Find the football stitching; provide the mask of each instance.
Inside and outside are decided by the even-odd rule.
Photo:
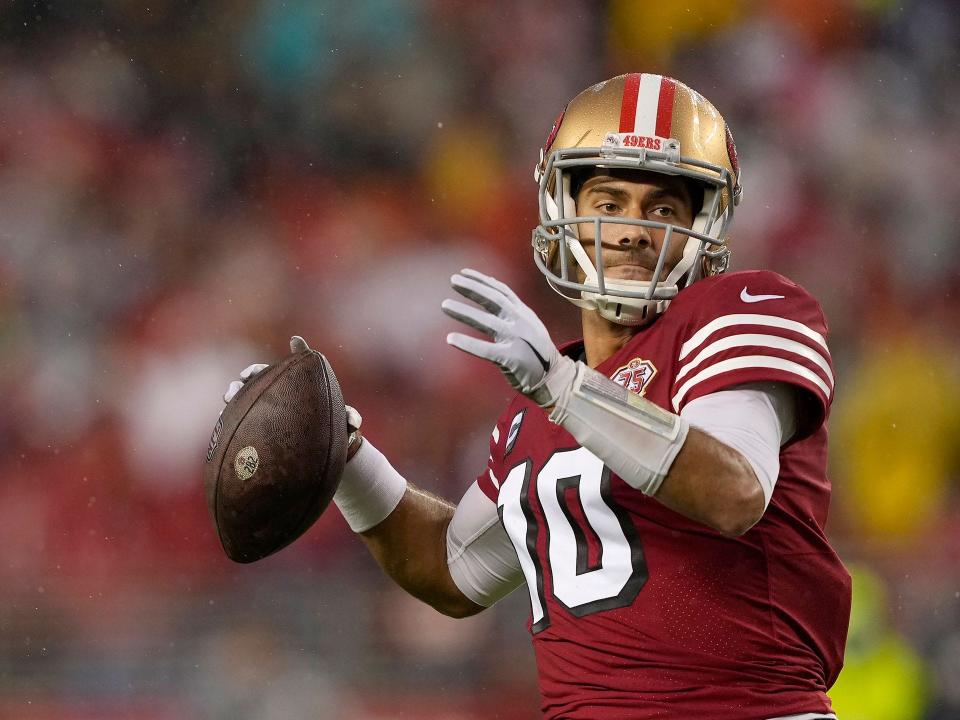
[[[332,395],[331,390],[330,373],[328,373],[328,368],[332,369],[323,355],[316,351],[311,351],[318,357],[326,390],[326,396],[329,400]],[[311,503],[308,503],[306,508],[297,525],[298,529],[302,526],[306,518],[311,514],[314,504],[318,502],[320,495],[318,482],[317,489]],[[329,463],[332,452],[332,443],[327,441],[327,450],[324,465],[325,474],[329,469]],[[333,403],[328,402],[328,417],[327,419],[329,427],[333,428],[334,417]],[[277,550],[279,550],[288,545],[305,533],[308,528],[304,528],[295,536]],[[342,400],[342,391],[340,394]]]

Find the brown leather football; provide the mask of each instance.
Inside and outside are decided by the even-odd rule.
[[[207,500],[223,549],[232,560],[246,564],[264,558],[298,539],[319,517],[333,497],[345,464],[348,443],[346,413],[340,388],[329,362],[317,351],[307,350],[292,354],[270,366],[246,383],[225,407],[213,431],[204,468],[204,481]]]

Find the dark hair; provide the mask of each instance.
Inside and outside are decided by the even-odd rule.
[[[683,180],[687,188],[691,198],[692,215],[695,219],[699,215],[703,207],[705,191],[703,184],[691,178],[683,177]]]

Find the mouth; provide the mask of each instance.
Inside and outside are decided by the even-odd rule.
[[[648,268],[638,264],[632,264],[628,263],[605,268],[605,274],[607,277],[620,279],[631,280],[648,281],[652,279],[653,271]]]

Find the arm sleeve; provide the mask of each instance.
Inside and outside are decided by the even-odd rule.
[[[690,424],[741,453],[753,469],[764,493],[765,507],[769,505],[779,473],[779,449],[794,436],[797,428],[797,409],[796,392],[793,387],[785,383],[751,383],[701,396],[686,404],[681,414]]]
[[[523,584],[524,578],[516,552],[500,519],[496,505],[475,482],[469,488],[458,505],[447,531],[447,560],[450,573],[456,585],[467,598],[479,605],[489,607]]]

